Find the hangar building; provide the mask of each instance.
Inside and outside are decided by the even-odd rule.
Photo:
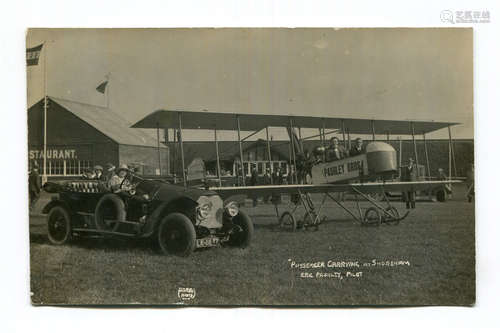
[[[138,172],[145,175],[168,175],[169,161],[168,147],[158,141],[153,134],[143,129],[130,128],[130,124],[116,112],[108,108],[48,96],[47,125],[47,175],[52,178],[57,177],[73,177],[81,175],[85,168],[111,163],[115,165],[125,164],[137,168]],[[37,162],[40,168],[40,174],[43,174],[44,114],[44,101],[43,99],[28,108],[28,144],[30,164]]]

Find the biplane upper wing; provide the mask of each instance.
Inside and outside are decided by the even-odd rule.
[[[384,191],[387,192],[401,192],[427,190],[444,185],[461,183],[461,181],[455,180],[444,180],[440,181],[424,181],[402,182],[379,182],[361,183],[339,184],[307,184],[285,185],[270,185],[248,186],[224,187],[211,187],[210,190],[216,192],[224,199],[234,196],[240,195],[249,196],[262,196],[286,194],[309,193],[333,193],[337,192],[352,193],[358,191],[366,194]]]

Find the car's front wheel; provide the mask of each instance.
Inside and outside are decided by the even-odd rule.
[[[235,226],[233,232],[230,236],[229,241],[229,245],[242,248],[245,248],[249,246],[254,233],[254,229],[253,224],[249,216],[242,211],[239,211],[237,215],[233,217],[232,221]]]
[[[172,254],[180,256],[189,256],[194,251],[196,244],[196,233],[193,224],[190,219],[183,214],[179,213],[171,213],[161,220],[158,230],[157,238],[159,247],[162,253],[167,254]]]
[[[60,206],[56,206],[51,208],[47,216],[48,238],[51,243],[57,245],[61,245],[68,242],[71,237],[71,220],[70,215],[64,207]]]

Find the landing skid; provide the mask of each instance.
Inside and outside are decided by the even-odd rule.
[[[321,203],[317,210],[312,200],[309,193],[302,193],[299,189],[296,194],[290,196],[294,205],[291,210],[286,210],[280,215],[278,207],[276,203],[274,204],[277,217],[279,221],[279,227],[284,230],[294,231],[300,229],[307,230],[311,229],[317,231],[322,223],[327,219],[324,215],[321,219],[320,214],[323,208],[327,198],[329,198],[345,211],[357,222],[363,226],[379,226],[383,223],[390,225],[397,225],[408,216],[410,211],[401,216],[396,207],[391,204],[385,192],[383,187],[381,187],[381,194],[379,195],[386,204],[385,208],[382,202],[375,199],[371,196],[364,193],[354,187],[350,187],[355,196],[356,206],[356,212],[349,208],[340,200],[336,198],[329,192],[324,193]],[[363,198],[370,203],[371,206],[363,210],[360,205],[359,197]],[[295,214],[300,207],[304,207],[305,213],[301,220],[296,218]]]

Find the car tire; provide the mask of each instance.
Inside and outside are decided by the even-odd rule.
[[[47,216],[47,226],[48,238],[51,243],[55,245],[61,245],[67,243],[71,238],[72,233],[71,222],[71,218],[69,213],[64,207],[60,206],[56,206],[51,208]]]
[[[249,246],[251,242],[253,236],[254,230],[253,224],[250,218],[247,214],[240,210],[237,215],[233,217],[232,221],[235,226],[237,230],[233,232],[230,236],[228,244],[234,247],[245,248]]]
[[[158,228],[157,240],[160,251],[164,254],[171,254],[183,257],[189,256],[194,250],[196,246],[196,233],[193,224],[189,218],[183,214],[179,213],[171,213],[162,219]]]
[[[118,195],[109,193],[104,195],[98,202],[95,209],[95,221],[97,230],[111,231],[113,232],[117,230],[119,226],[119,222],[106,222],[109,220],[126,221],[126,216],[125,203]]]

